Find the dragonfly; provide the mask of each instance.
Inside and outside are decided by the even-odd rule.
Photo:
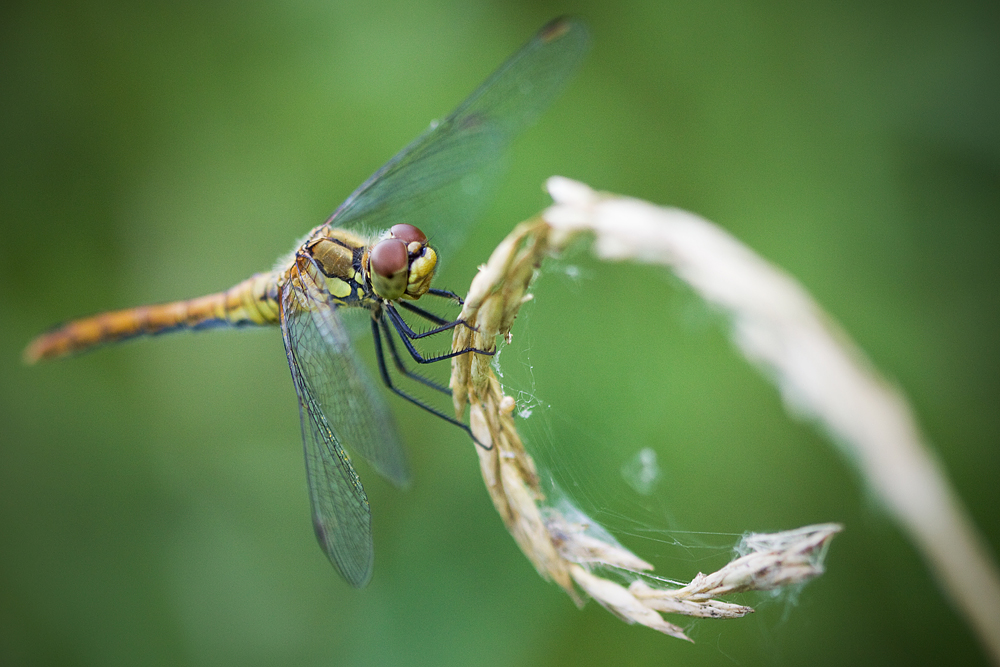
[[[324,223],[312,229],[301,245],[269,272],[256,274],[227,290],[198,298],[109,312],[69,322],[35,338],[23,353],[27,363],[75,354],[104,344],[167,331],[260,325],[279,326],[299,406],[313,524],[321,549],[347,582],[360,588],[373,576],[374,554],[369,501],[348,452],[352,452],[397,486],[408,484],[409,472],[400,436],[386,401],[351,344],[359,313],[373,338],[378,371],[383,384],[396,395],[469,432],[468,426],[413,394],[404,383],[418,382],[449,395],[451,391],[409,368],[395,341],[399,340],[414,363],[427,364],[464,354],[492,354],[487,350],[465,349],[435,356],[421,354],[417,342],[468,323],[439,316],[415,303],[429,296],[460,304],[457,294],[431,286],[440,257],[459,244],[498,181],[506,149],[556,98],[577,68],[589,44],[585,24],[574,18],[560,18],[549,23],[504,63],[444,120],[433,124],[358,187]],[[423,321],[423,326],[411,326],[406,319]]]

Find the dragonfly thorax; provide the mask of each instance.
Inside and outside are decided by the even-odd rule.
[[[407,224],[398,224],[389,229],[389,235],[372,246],[367,255],[368,274],[373,292],[380,298],[393,301],[403,298],[416,299],[425,294],[430,287],[436,265],[436,253],[427,243],[426,236],[417,227]]]

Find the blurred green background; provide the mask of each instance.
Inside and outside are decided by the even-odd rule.
[[[593,603],[580,612],[555,586],[542,582],[505,532],[482,486],[474,454],[462,432],[394,400],[416,481],[403,493],[362,469],[374,514],[376,569],[372,585],[358,592],[343,582],[318,550],[310,526],[295,398],[277,330],[185,334],[145,340],[30,369],[19,358],[30,337],[69,316],[214,292],[268,267],[388,157],[456,104],[549,18],[578,13],[591,25],[593,48],[579,76],[551,111],[517,143],[501,194],[438,282],[464,292],[476,266],[510,227],[546,204],[541,181],[556,172],[611,190],[693,210],[719,223],[801,281],[912,400],[922,424],[994,553],[1000,550],[998,222],[1000,217],[1000,27],[995,3],[711,2],[420,3],[52,2],[5,2],[0,23],[0,282],[0,663],[7,665],[193,665],[962,664],[986,662],[969,630],[939,591],[919,556],[832,447],[808,425],[789,420],[774,389],[733,352],[722,324],[666,276],[650,268],[602,266],[583,255],[564,261],[538,283],[537,301],[515,327],[515,347],[501,359],[540,403],[528,430],[576,498],[664,575],[682,580],[725,563],[736,534],[834,520],[847,525],[830,550],[827,574],[793,595],[742,597],[759,612],[739,621],[677,619],[698,643],[692,645],[624,624]],[[636,495],[617,472],[644,446],[656,450],[664,476],[652,496]]]

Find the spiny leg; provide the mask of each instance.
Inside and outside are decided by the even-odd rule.
[[[452,327],[463,321],[459,320],[449,320],[436,315],[413,304],[405,301],[399,301],[398,304],[405,309],[421,317],[438,325],[449,325]]]
[[[411,356],[418,363],[431,363],[447,359],[471,352],[492,356],[495,352],[471,347],[432,357],[423,357],[412,343],[411,338],[421,338],[432,333],[439,333],[464,323],[460,321],[456,321],[432,331],[419,335],[414,333],[391,304],[386,304],[384,309]]]
[[[408,303],[400,301],[400,305],[422,317],[438,324],[439,326],[424,332],[418,333],[412,330],[395,308],[395,304],[391,303],[386,303],[385,308],[393,319],[397,329],[403,335],[410,339],[418,339],[426,337],[452,329],[458,326],[466,323],[461,320],[447,320],[439,317],[430,312]]]
[[[402,375],[421,383],[431,388],[450,396],[452,395],[450,389],[438,383],[412,371],[406,367],[398,353],[388,322],[384,317],[380,317],[379,322],[395,366]]]
[[[460,305],[464,305],[464,300],[457,294],[449,290],[430,288],[427,292],[427,294],[444,298],[455,300]]]
[[[492,444],[488,447],[479,441],[473,434],[469,426],[447,415],[426,403],[402,390],[394,385],[390,376],[385,362],[381,336],[378,322],[372,317],[372,332],[374,340],[377,362],[382,379],[387,388],[402,398],[438,417],[464,430],[476,444],[486,450],[492,449]]]

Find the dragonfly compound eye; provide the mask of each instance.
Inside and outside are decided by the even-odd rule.
[[[390,234],[392,238],[400,239],[408,245],[415,242],[420,244],[424,244],[428,241],[426,235],[418,228],[409,224],[397,224],[390,228]]]
[[[379,241],[371,250],[369,254],[369,263],[371,275],[372,288],[379,297],[390,300],[399,299],[406,291],[408,279],[409,257],[405,242],[399,239],[392,238]]]

